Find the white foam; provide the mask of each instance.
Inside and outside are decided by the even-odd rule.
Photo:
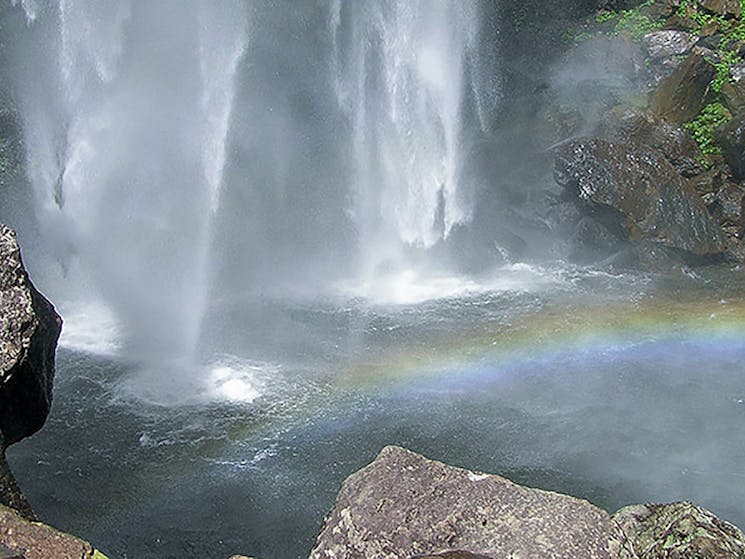
[[[119,355],[121,348],[121,327],[112,311],[100,302],[91,301],[77,304],[63,304],[59,306],[59,312],[63,319],[63,325],[59,345],[66,348],[99,355]]]
[[[262,396],[266,383],[280,370],[276,365],[240,359],[233,356],[225,356],[214,362],[206,365],[194,365],[179,361],[169,361],[143,368],[121,380],[116,389],[117,397],[127,401],[133,401],[152,406],[165,407],[172,407],[198,405],[202,406],[215,403],[250,404]]]
[[[250,365],[226,363],[219,363],[211,368],[206,381],[208,395],[211,400],[234,402],[251,403],[260,397],[263,383],[259,380],[262,373],[266,373],[266,367],[254,364]]]
[[[360,298],[376,304],[393,305],[412,305],[434,300],[461,298],[492,292],[530,292],[552,286],[566,285],[566,281],[561,273],[531,265],[518,263],[502,266],[487,274],[477,277],[461,275],[427,274],[411,269],[404,269],[382,275],[366,281],[356,282],[345,281],[337,285],[337,289],[345,296]]]

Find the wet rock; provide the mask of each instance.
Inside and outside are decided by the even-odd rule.
[[[61,320],[48,300],[35,289],[24,269],[15,233],[5,225],[0,225],[0,428],[3,435],[4,448],[38,431],[46,419],[51,405],[55,350],[61,327]]]
[[[652,78],[653,85],[657,85],[663,79],[672,74],[674,70],[678,68],[696,43],[697,39],[693,34],[678,30],[660,30],[645,35],[642,40]]]
[[[711,51],[698,47],[694,47],[688,57],[672,74],[662,81],[653,96],[652,107],[654,114],[676,124],[681,124],[693,120],[699,113],[705,104],[710,91],[712,81],[716,72],[713,66],[705,58],[715,56]]]
[[[38,520],[25,496],[20,489],[5,458],[4,452],[0,452],[0,503],[9,507],[17,511],[20,515],[29,520]]]
[[[741,6],[739,0],[698,0],[701,6],[708,11],[721,16],[728,17],[735,17],[739,18],[741,15]]]
[[[618,251],[625,244],[625,239],[616,231],[612,231],[599,220],[586,216],[579,221],[570,239],[571,251],[568,257],[570,261],[584,264],[598,261]]]
[[[718,518],[707,510],[687,502],[682,502],[664,505],[639,505],[623,508],[612,516],[628,536],[639,559],[736,559],[745,557],[745,537],[741,531],[732,525]]]
[[[30,522],[24,519],[13,510],[0,505],[0,541],[7,548],[25,559],[107,559],[102,553],[94,549],[90,544],[72,536],[58,531],[46,525],[36,522]]]
[[[699,194],[704,195],[718,191],[725,183],[727,179],[727,175],[721,168],[715,167],[692,178],[691,183]]]
[[[677,250],[648,240],[643,240],[627,247],[610,257],[604,264],[614,269],[641,269],[656,273],[669,273],[676,270],[680,270],[688,267],[687,261],[684,254]]]
[[[420,556],[417,556],[413,559],[494,559],[484,555],[476,554],[462,550],[453,550],[437,554],[433,554]]]
[[[554,559],[633,558],[623,534],[607,513],[585,501],[555,493],[522,487],[498,476],[476,473],[435,462],[401,448],[387,446],[373,463],[351,476],[344,482],[335,506],[328,516],[310,558],[352,559],[407,558],[424,556],[467,557],[550,557]]]
[[[704,198],[708,209],[714,218],[723,226],[733,226],[740,227],[743,222],[742,212],[744,189],[735,183],[727,182],[715,192],[708,195]]]
[[[729,111],[733,114],[745,113],[745,64],[737,64],[730,67],[730,73],[731,81],[728,81],[723,84],[720,92],[723,103]]]
[[[703,202],[691,183],[682,177],[660,152],[646,146],[619,144],[605,141],[598,138],[582,138],[559,145],[555,150],[554,179],[568,192],[573,194],[585,213],[597,215],[600,210],[609,229],[622,228],[630,241],[649,240],[696,257],[713,257],[721,255],[725,249],[722,233],[709,214]]]
[[[686,177],[691,177],[703,173],[704,169],[698,161],[701,157],[700,149],[691,136],[680,127],[634,108],[621,106],[615,108],[606,115],[600,127],[601,135],[614,142],[643,144],[658,150],[668,159],[679,173]]]
[[[729,122],[718,132],[717,137],[718,143],[722,148],[725,159],[732,171],[733,177],[738,180],[745,179],[745,113],[740,113]]]

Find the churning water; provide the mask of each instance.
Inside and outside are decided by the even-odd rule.
[[[267,558],[305,556],[343,478],[373,458],[383,445],[397,443],[459,465],[507,474],[517,481],[577,494],[609,508],[636,501],[692,498],[744,526],[742,482],[743,444],[743,285],[729,271],[664,284],[643,275],[614,276],[557,262],[521,262],[503,240],[515,239],[508,216],[530,224],[530,188],[545,189],[552,183],[520,185],[527,207],[502,194],[501,178],[475,154],[500,135],[493,123],[504,99],[499,2],[452,0],[286,1],[20,1],[4,23],[10,78],[24,128],[28,184],[20,184],[33,211],[18,227],[32,276],[65,317],[52,415],[43,431],[8,452],[16,474],[42,518],[88,539],[116,558],[224,557],[239,552]],[[547,229],[539,243],[551,247],[556,235]]]

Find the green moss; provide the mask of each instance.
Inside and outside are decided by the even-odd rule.
[[[730,120],[733,117],[721,102],[713,102],[704,107],[697,117],[692,121],[683,125],[684,129],[690,132],[700,149],[704,155],[712,155],[721,153],[721,148],[715,141],[714,134],[717,128]]]
[[[95,549],[94,550],[91,559],[107,559],[109,558],[99,551]]]

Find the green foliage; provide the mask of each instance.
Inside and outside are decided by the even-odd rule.
[[[595,19],[597,23],[601,24],[612,20],[618,17],[618,13],[614,11],[601,11],[596,14]],[[741,0],[744,1],[745,3],[745,0]]]
[[[654,21],[638,9],[650,3],[646,3],[637,8],[621,12],[620,17],[615,29],[616,33],[629,35],[634,41],[640,41],[644,35],[656,30],[662,26],[662,22],[658,22]]]
[[[733,117],[721,102],[714,102],[705,106],[696,118],[692,121],[683,125],[684,129],[689,131],[699,146],[701,152],[705,155],[712,155],[721,153],[721,149],[715,141],[714,134],[717,128],[730,120]]]
[[[732,81],[730,70],[733,65],[742,62],[742,58],[738,54],[737,50],[729,50],[721,49],[719,53],[719,60],[712,63],[716,70],[716,75],[712,83],[712,88],[716,93],[720,92],[724,84]]]
[[[696,33],[700,33],[702,27],[707,24],[715,22],[722,26],[726,26],[728,23],[726,19],[722,16],[709,13],[700,8],[697,2],[690,0],[682,0],[676,12],[678,16],[690,18],[693,21],[698,25],[698,29],[694,30]]]

